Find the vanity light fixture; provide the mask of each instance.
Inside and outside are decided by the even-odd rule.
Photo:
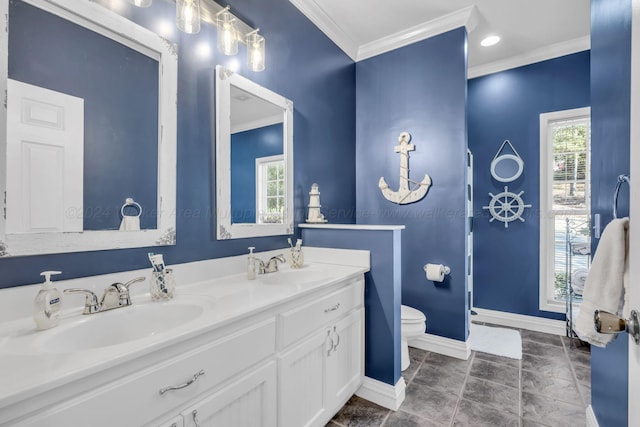
[[[265,70],[265,41],[264,37],[258,34],[259,28],[246,35],[247,53],[247,61],[249,69],[257,72]]]
[[[499,36],[495,35],[491,35],[483,39],[480,44],[484,47],[487,47],[492,46],[498,43],[501,39]]]
[[[200,0],[176,0],[176,26],[182,31],[188,34],[197,34],[200,30]]]
[[[254,29],[231,13],[229,6],[223,7],[214,0],[176,0],[176,25],[182,31],[189,34],[195,34],[200,31],[201,21],[217,26],[218,38],[217,46],[220,52],[229,56],[237,54],[239,42],[247,45],[247,65],[249,70],[256,72],[263,71],[265,67],[265,37],[257,33],[260,29]],[[138,7],[149,7],[153,0],[127,0]],[[231,68],[231,64],[226,67]]]
[[[217,37],[218,39],[217,45],[219,51],[228,56],[237,54],[238,50],[238,33],[236,19],[229,11],[229,6],[227,6],[216,14]]]

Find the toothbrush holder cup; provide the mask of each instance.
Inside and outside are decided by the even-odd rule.
[[[173,299],[175,287],[175,278],[172,269],[166,269],[160,272],[153,271],[150,283],[150,292],[152,300],[157,301]]]

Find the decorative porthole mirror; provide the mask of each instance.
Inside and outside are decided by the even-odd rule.
[[[515,149],[509,140],[505,140],[491,162],[491,174],[494,179],[500,182],[511,182],[519,178],[523,171],[524,167],[524,162]],[[513,152],[513,154],[501,154],[507,143]]]

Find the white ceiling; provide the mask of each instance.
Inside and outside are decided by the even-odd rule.
[[[469,77],[473,77],[589,49],[590,13],[590,0],[395,0],[391,1],[371,0],[289,0],[299,9],[353,59],[357,61],[466,25],[468,33],[468,55]],[[501,42],[491,47],[481,47],[479,42],[490,33],[501,36]]]

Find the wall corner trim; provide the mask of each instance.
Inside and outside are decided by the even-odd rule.
[[[394,386],[365,376],[363,383],[360,388],[356,391],[356,395],[362,398],[394,411],[398,410],[405,398],[405,394],[406,384],[402,376]]]
[[[586,427],[599,427],[599,424],[595,415],[592,405],[589,405],[586,409]]]
[[[519,328],[556,335],[566,335],[566,326],[564,321],[560,320],[556,320],[533,316],[483,309],[474,307],[473,310],[478,314],[471,316],[473,321],[482,322],[511,327],[515,328]]]
[[[421,336],[415,338],[409,341],[409,345],[423,350],[430,351],[464,360],[468,360],[471,354],[470,340],[461,341],[443,337],[436,335],[426,333]]]

